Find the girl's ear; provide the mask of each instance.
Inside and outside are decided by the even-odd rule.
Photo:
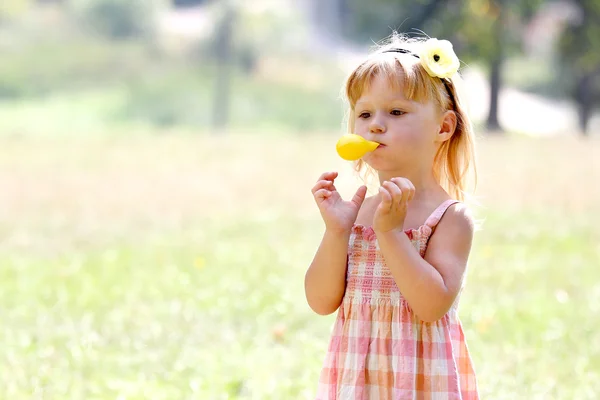
[[[443,142],[449,140],[455,132],[457,124],[457,117],[455,111],[451,110],[447,110],[444,114],[442,118],[439,131],[436,138],[436,142]]]

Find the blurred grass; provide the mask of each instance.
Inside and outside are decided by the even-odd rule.
[[[303,296],[303,275],[318,244],[323,227],[308,191],[322,170],[340,170],[339,190],[346,196],[357,186],[349,167],[334,155],[335,134],[290,136],[234,134],[222,137],[179,133],[175,135],[52,138],[4,135],[0,157],[0,276],[1,328],[0,333],[0,398],[243,399],[309,399],[314,392],[334,315],[322,318],[309,311]],[[592,184],[600,180],[597,140],[579,141],[573,138],[532,139],[514,137],[480,139],[480,198],[476,213],[483,223],[476,240],[460,312],[477,370],[483,399],[594,399],[600,390],[600,336],[596,319],[600,302],[600,190]]]

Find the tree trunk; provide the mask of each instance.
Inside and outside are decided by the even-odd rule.
[[[497,57],[491,61],[490,84],[490,103],[488,116],[486,126],[489,131],[498,132],[502,132],[503,130],[500,125],[498,116],[499,106],[499,94],[501,86],[501,81],[502,59]]]
[[[592,78],[590,75],[584,75],[579,81],[577,85],[578,122],[579,122],[580,133],[584,136],[588,136],[588,129],[593,103],[593,94],[592,92],[593,88],[591,84]]]
[[[232,52],[233,29],[235,21],[235,12],[232,6],[227,3],[225,12],[217,30],[216,46],[217,74],[215,81],[213,111],[213,126],[215,133],[222,133],[223,129],[228,125],[229,117],[231,82]]]
[[[493,41],[495,45],[495,52],[492,57],[490,63],[490,106],[486,126],[489,132],[504,132],[500,124],[498,116],[499,112],[499,96],[502,83],[502,69],[504,58],[504,42],[503,38],[504,34],[505,16],[504,4],[502,0],[495,0],[494,5],[498,10],[498,17],[494,23],[493,32]]]
[[[587,137],[589,134],[588,128],[591,115],[591,107],[589,103],[579,103],[579,122],[580,132],[582,136]]]

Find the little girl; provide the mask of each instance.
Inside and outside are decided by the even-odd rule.
[[[474,138],[471,124],[455,86],[459,62],[449,41],[434,39],[407,39],[396,34],[374,52],[350,74],[344,89],[350,105],[349,131],[381,144],[356,163],[357,171],[374,170],[380,179],[379,194],[365,199],[367,188],[362,185],[350,201],[344,201],[334,185],[337,172],[324,172],[312,190],[326,227],[324,237],[305,276],[305,290],[308,303],[317,314],[326,315],[338,310],[337,317],[317,389],[317,400],[442,399],[478,399],[476,379],[457,310],[474,231],[474,220],[462,202],[470,173],[474,173]]]

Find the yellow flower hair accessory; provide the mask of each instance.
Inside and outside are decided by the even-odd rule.
[[[391,52],[409,54],[420,59],[420,63],[429,75],[433,77],[437,77],[441,79],[450,78],[458,71],[460,65],[460,61],[454,52],[452,43],[446,40],[440,40],[431,38],[424,42],[418,55],[406,49],[394,48],[383,51],[384,53]]]
[[[450,78],[459,70],[460,62],[453,49],[452,43],[447,40],[439,40],[432,38],[425,41],[419,54],[419,57],[422,65],[431,77],[438,77],[442,79],[446,78]]]

